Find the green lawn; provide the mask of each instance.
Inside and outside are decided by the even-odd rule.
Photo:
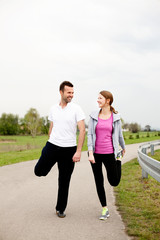
[[[139,164],[136,159],[135,159],[127,163],[122,166],[122,178],[119,186],[115,188],[116,200],[116,204],[122,216],[122,218],[126,226],[127,233],[135,239],[138,240],[160,240],[160,183],[155,180],[151,177],[147,179],[142,179],[141,166],[140,168]]]
[[[160,132],[143,132],[135,133],[127,132],[123,132],[123,134],[125,141],[126,144],[131,144],[145,142],[157,140],[160,140]]]
[[[37,137],[33,138],[30,136],[0,136],[0,166],[6,165],[19,162],[21,161],[25,161],[29,160],[38,159],[41,153],[41,151],[43,147],[48,139],[48,135],[43,135],[41,136],[35,136]],[[124,133],[125,143],[127,144],[131,144],[141,142],[150,141],[160,139],[160,137],[157,132],[148,133],[144,132],[138,134],[140,138],[135,137],[138,135],[129,133],[130,132],[126,132]],[[86,135],[84,145],[82,150],[87,152],[87,137]],[[130,140],[131,136],[132,135],[132,140],[131,138]]]
[[[31,160],[38,159],[40,156],[42,149],[46,143],[47,139],[48,141],[48,136],[46,135],[42,135],[44,136],[35,136],[37,137],[33,138],[30,136],[0,136],[0,166],[16,163]],[[87,138],[85,138],[84,146],[83,147],[83,151],[87,151]]]
[[[156,160],[160,161],[160,149],[154,151],[154,155],[151,156],[151,153],[148,154],[149,156]]]
[[[33,138],[30,136],[0,136],[0,166],[16,163],[29,160],[38,159],[41,153],[41,151],[46,142],[48,138],[47,134],[42,136],[37,136],[34,138]]]

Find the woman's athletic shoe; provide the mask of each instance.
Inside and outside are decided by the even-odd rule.
[[[110,216],[109,213],[108,208],[103,208],[102,211],[102,213],[100,217],[98,218],[101,220],[105,220]]]

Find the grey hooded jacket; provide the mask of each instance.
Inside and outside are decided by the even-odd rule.
[[[117,114],[113,113],[113,124],[112,139],[114,151],[115,157],[117,157],[117,153],[119,152],[119,144],[123,150],[124,148],[125,150],[125,146],[124,139],[122,134],[121,123],[120,116],[117,112]],[[92,150],[94,153],[95,148],[96,134],[95,132],[96,126],[98,122],[99,110],[95,111],[90,114],[90,119],[88,129],[88,144],[87,142],[88,147],[88,151]]]

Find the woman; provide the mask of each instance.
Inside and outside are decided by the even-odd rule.
[[[121,162],[119,156],[121,152],[122,157],[125,152],[125,146],[124,139],[122,133],[120,116],[111,105],[113,101],[113,95],[108,91],[101,91],[99,94],[97,102],[98,102],[100,109],[91,113],[90,118],[88,130],[88,149],[89,161],[90,161],[94,176],[98,195],[100,202],[102,206],[102,213],[99,219],[102,220],[106,220],[109,215],[104,187],[104,184],[102,168],[102,162],[106,169],[109,183],[113,186],[117,186],[119,184],[121,177]],[[122,150],[119,150],[119,145],[121,146]]]

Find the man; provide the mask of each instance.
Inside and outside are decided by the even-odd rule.
[[[49,116],[50,123],[49,134],[49,139],[46,144],[42,151],[41,157],[35,167],[35,174],[40,177],[41,176],[46,176],[54,165],[57,163],[59,172],[58,185],[58,192],[56,210],[57,215],[62,218],[66,216],[64,212],[66,208],[67,204],[69,188],[71,176],[74,168],[75,162],[79,162],[81,157],[81,151],[83,144],[85,136],[85,125],[84,121],[85,117],[84,113],[78,105],[74,103],[71,103],[74,93],[73,84],[67,81],[63,81],[60,86],[60,92],[61,98],[60,102],[52,107]],[[78,145],[76,147],[76,140],[77,124],[79,131]]]

